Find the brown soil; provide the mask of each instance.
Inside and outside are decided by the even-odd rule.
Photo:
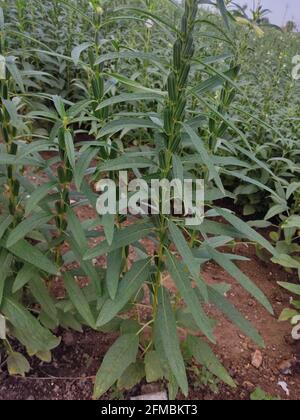
[[[247,400],[252,392],[258,386],[271,395],[286,399],[300,400],[300,342],[293,342],[290,334],[291,328],[288,323],[279,323],[277,319],[282,310],[288,306],[290,296],[278,287],[276,282],[287,280],[288,275],[277,266],[265,263],[257,258],[253,249],[242,244],[237,247],[236,252],[251,259],[251,261],[238,264],[242,269],[266,294],[272,303],[276,316],[272,317],[231,279],[229,275],[213,263],[208,263],[203,273],[207,283],[227,282],[233,285],[228,297],[236,306],[257,328],[266,341],[266,349],[259,349],[229,322],[218,315],[219,324],[216,329],[218,344],[215,349],[223,363],[238,384],[237,390],[233,390],[221,384],[219,386],[219,391],[216,395],[209,388],[201,386],[198,379],[191,375],[190,380],[190,400]],[[0,400],[91,400],[94,377],[107,350],[116,338],[114,334],[102,334],[87,330],[82,334],[71,332],[62,332],[63,338],[61,346],[53,352],[53,362],[48,364],[32,359],[32,370],[27,378],[10,377],[7,373],[4,363],[0,372]],[[127,399],[134,395],[138,395],[157,389],[163,388],[164,384],[148,385],[143,383],[125,395],[110,393],[102,399]],[[260,350],[263,358],[262,366],[258,369],[251,366],[252,357],[256,350]],[[289,398],[278,384],[281,381],[287,382],[290,392]],[[281,373],[286,366],[293,365],[289,375]],[[214,310],[210,309],[211,315],[218,314]]]

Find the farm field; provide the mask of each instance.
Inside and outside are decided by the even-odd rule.
[[[300,400],[300,37],[292,21],[281,27],[273,25],[268,11],[259,5],[253,11],[229,1],[167,0],[0,0],[0,400],[123,400],[163,392],[168,400]]]

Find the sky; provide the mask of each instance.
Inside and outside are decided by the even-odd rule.
[[[270,19],[271,23],[282,26],[289,20],[293,20],[297,25],[300,30],[300,0],[234,0],[234,2],[240,5],[245,5],[245,4],[249,5],[252,10],[253,6],[253,1],[256,3],[260,2],[264,8],[272,10],[272,12],[270,15]]]

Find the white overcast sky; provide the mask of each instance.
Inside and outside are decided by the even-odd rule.
[[[300,0],[239,0],[234,0],[234,2],[240,5],[244,5],[246,4],[251,8],[253,8],[253,3],[257,4],[260,2],[264,8],[272,10],[272,12],[270,16],[270,20],[275,24],[279,25],[283,25],[289,20],[294,20],[300,30]]]

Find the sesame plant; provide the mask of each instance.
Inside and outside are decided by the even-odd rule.
[[[107,269],[107,280],[119,283],[116,294],[111,293],[112,285],[106,284],[107,294],[95,324],[99,329],[112,322],[115,329],[115,318],[120,319],[124,310],[128,310],[129,302],[136,315],[136,320],[125,327],[121,321],[121,335],[108,352],[97,375],[95,387],[95,398],[101,397],[117,380],[120,387],[126,386],[126,379],[132,387],[134,379],[137,383],[145,376],[149,382],[164,378],[168,381],[170,397],[175,397],[179,388],[187,396],[188,384],[185,365],[193,358],[233,387],[233,382],[211,350],[207,342],[194,335],[196,331],[214,343],[212,320],[205,314],[204,305],[208,302],[215,305],[257,342],[263,344],[259,335],[223,296],[224,290],[222,286],[216,288],[206,285],[200,273],[201,261],[214,260],[232,275],[272,313],[271,307],[264,295],[235,265],[233,255],[225,256],[218,251],[218,236],[215,242],[207,236],[218,230],[219,223],[210,220],[195,229],[185,229],[183,219],[159,215],[138,221],[127,227],[116,227],[113,236],[87,252],[84,259],[89,260],[108,254],[110,263]],[[212,156],[197,133],[200,127],[193,124],[188,107],[197,88],[190,85],[193,64],[197,62],[195,55],[194,30],[197,24],[198,2],[187,0],[181,10],[181,24],[177,30],[170,22],[163,21],[171,36],[175,38],[171,62],[167,66],[163,92],[152,88],[151,99],[158,102],[156,114],[139,116],[135,113],[126,113],[126,117],[115,117],[101,128],[97,138],[113,137],[123,129],[136,130],[147,127],[153,132],[153,141],[144,147],[142,156],[131,147],[115,158],[98,165],[94,176],[97,180],[101,174],[119,169],[136,168],[142,178],[171,179],[176,172],[195,178],[193,171],[185,168],[185,161],[193,152],[195,162],[202,170],[212,195],[217,194],[226,195]],[[273,253],[273,249],[264,239],[235,216],[220,208],[211,208],[207,216],[221,215],[234,226],[237,236],[250,238],[266,247]],[[150,258],[144,250],[139,259],[129,269],[129,263],[122,267],[117,251],[122,255],[130,247],[136,247],[138,240],[148,238],[156,244],[154,255]],[[141,321],[139,291],[146,287],[151,297],[146,322]],[[146,59],[164,64],[155,54],[147,55],[132,51],[115,57]],[[139,100],[149,99],[150,87],[135,83],[131,85],[140,91]],[[129,8],[136,14],[160,22],[160,18],[144,9]],[[165,284],[168,275],[172,278],[180,295],[172,295]],[[184,342],[179,341],[179,332],[182,328],[191,331]],[[135,93],[127,93],[127,100],[135,98]],[[115,79],[122,80],[120,76],[114,74]],[[185,302],[185,307],[181,306],[181,299]]]
[[[217,342],[213,331],[218,320],[209,317],[207,307],[215,307],[258,345],[265,345],[261,336],[225,296],[231,286],[221,283],[213,286],[205,282],[202,273],[204,264],[212,260],[232,277],[271,314],[272,308],[265,295],[235,264],[244,257],[219,249],[244,240],[255,245],[275,261],[282,264],[284,255],[296,252],[298,214],[297,123],[293,118],[281,126],[273,111],[279,112],[270,92],[262,97],[252,86],[258,83],[248,67],[249,53],[264,54],[264,46],[256,52],[252,46],[263,42],[250,27],[241,25],[227,10],[224,0],[216,1],[216,13],[199,8],[210,1],[186,0],[181,3],[163,0],[97,0],[11,1],[1,0],[0,19],[0,129],[0,171],[1,181],[0,222],[0,258],[3,269],[0,278],[0,337],[5,348],[10,373],[23,375],[29,372],[29,355],[50,362],[52,350],[58,346],[62,329],[82,330],[87,327],[101,333],[116,332],[119,336],[106,354],[96,376],[94,398],[99,398],[115,386],[120,391],[129,390],[142,381],[166,383],[171,400],[181,392],[187,397],[189,390],[188,380],[191,372],[199,372],[199,364],[212,383],[220,380],[233,387],[237,386],[210,347]],[[150,184],[152,180],[205,179],[205,222],[196,226],[186,226],[186,213],[164,215],[161,196],[157,214],[145,215],[142,209],[134,216],[115,214],[97,215],[98,184],[106,177],[118,182],[121,170]],[[255,221],[248,224],[224,206],[225,199],[236,200]],[[254,228],[271,225],[280,231],[268,241]],[[261,212],[259,205],[266,196],[270,200]],[[281,66],[274,77],[280,81],[284,73]],[[94,210],[93,217],[84,218],[87,209]],[[295,248],[287,251],[281,238]],[[57,285],[64,291],[58,296],[54,290]],[[280,224],[273,223],[276,216],[280,217]]]

